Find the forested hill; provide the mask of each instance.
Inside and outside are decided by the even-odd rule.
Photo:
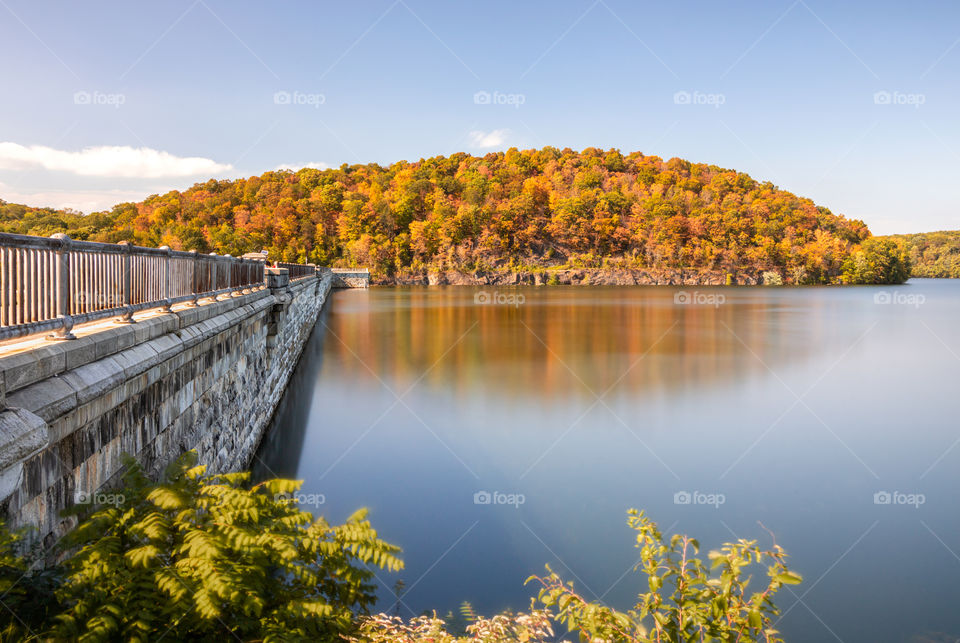
[[[897,235],[892,235],[886,238],[905,243],[912,263],[912,269],[911,276],[918,277],[960,278],[960,231],[939,231],[937,232]]]
[[[551,267],[696,272],[733,275],[736,283],[753,283],[761,273],[786,283],[883,282],[902,280],[903,265],[895,243],[875,243],[864,223],[835,215],[824,207],[733,170],[681,160],[591,148],[578,152],[547,147],[539,150],[512,150],[477,157],[463,153],[383,166],[374,164],[268,173],[246,179],[200,183],[184,191],[151,196],[141,203],[121,203],[108,212],[87,216],[28,208],[0,204],[0,228],[6,231],[46,235],[60,230],[80,238],[236,254],[267,248],[272,258],[329,265],[368,266],[381,281],[440,271],[474,273],[525,272]]]

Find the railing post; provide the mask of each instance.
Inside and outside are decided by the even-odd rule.
[[[193,296],[190,305],[194,307],[198,306],[199,296],[198,271],[199,267],[199,255],[196,249],[191,249],[189,252],[193,255],[192,260],[192,282],[191,293]]]
[[[232,298],[240,295],[237,281],[238,263],[229,253],[223,256],[228,257],[227,268],[227,275],[228,282],[227,286],[230,290],[228,296]]]
[[[164,284],[163,293],[163,302],[161,308],[163,312],[168,313],[172,312],[171,285],[171,248],[165,245],[158,248],[165,252],[163,263],[164,267],[163,284]]]
[[[250,292],[249,278],[248,269],[250,261],[242,257],[240,259],[240,294],[246,294]]]
[[[119,323],[135,323],[133,316],[134,310],[132,304],[132,244],[128,241],[120,241],[118,245],[123,246],[122,261],[123,259],[122,292],[122,304],[124,308],[124,312],[116,321]]]
[[[72,332],[73,320],[70,314],[70,307],[72,299],[70,281],[70,239],[66,234],[57,233],[51,236],[60,242],[59,246],[56,251],[56,290],[57,312],[58,317],[61,321],[61,328],[47,337],[50,339],[61,340],[72,340],[77,338]]]
[[[219,294],[215,292],[219,289],[219,264],[216,258],[218,256],[216,252],[212,252],[208,255],[214,258],[210,261],[209,274],[210,278],[209,282],[210,290],[214,293],[211,297],[213,302],[218,301]]]

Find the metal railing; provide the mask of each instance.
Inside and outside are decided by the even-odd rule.
[[[289,279],[291,282],[303,278],[316,276],[318,267],[314,264],[299,264],[284,262],[274,262],[274,267],[287,269],[289,274]]]
[[[137,247],[127,242],[113,244],[70,240],[66,235],[58,234],[48,238],[0,233],[0,340],[9,339],[52,330],[57,331],[51,338],[70,339],[74,337],[71,331],[75,324],[116,316],[123,322],[133,322],[132,315],[139,310],[159,307],[167,311],[175,303],[190,302],[195,306],[200,298],[213,298],[226,293],[246,292],[264,287],[264,261],[178,251],[166,247],[156,248]]]

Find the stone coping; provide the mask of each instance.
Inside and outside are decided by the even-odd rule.
[[[73,328],[76,340],[49,340],[42,334],[0,343],[0,396],[5,395],[11,406],[17,406],[15,392],[36,383],[106,358],[136,346],[221,316],[231,311],[266,300],[260,305],[269,305],[275,301],[271,289],[263,288],[252,292],[213,301],[202,302],[197,306],[182,304],[174,306],[172,313],[165,313],[158,309],[151,309],[134,315],[135,324],[117,323],[116,318],[83,324]],[[288,288],[292,291],[314,285],[316,280],[302,279],[289,284]],[[0,409],[5,400],[0,397]]]

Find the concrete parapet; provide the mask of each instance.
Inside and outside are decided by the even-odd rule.
[[[59,538],[73,523],[60,515],[81,495],[87,496],[116,483],[122,472],[122,453],[136,457],[150,473],[159,474],[167,463],[188,449],[197,449],[201,462],[215,472],[246,468],[271,417],[330,290],[333,278],[327,271],[291,283],[285,269],[266,268],[268,288],[111,327],[68,342],[45,343],[0,358],[0,509],[11,526],[37,526],[36,536],[49,543]]]
[[[332,287],[336,289],[353,288],[368,288],[370,284],[370,274],[368,269],[332,269],[331,272],[333,278]]]

